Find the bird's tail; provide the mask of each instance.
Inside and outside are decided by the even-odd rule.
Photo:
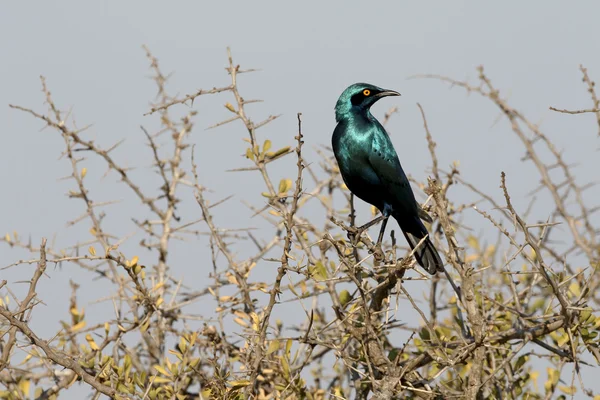
[[[444,271],[443,262],[439,254],[430,239],[424,235],[420,235],[418,236],[404,230],[403,232],[410,246],[414,251],[413,253],[418,263],[429,273],[433,275],[438,271]]]

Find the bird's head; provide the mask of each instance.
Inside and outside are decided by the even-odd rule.
[[[340,121],[345,116],[353,112],[361,112],[368,111],[373,104],[383,97],[390,96],[400,96],[400,93],[392,90],[388,90],[366,83],[355,83],[344,90],[337,102],[335,109],[336,117],[336,121]]]

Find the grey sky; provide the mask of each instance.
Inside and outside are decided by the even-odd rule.
[[[600,56],[598,50],[600,3],[591,1],[572,3],[549,1],[360,2],[355,1],[173,2],[141,1],[116,2],[5,2],[0,13],[0,121],[3,201],[0,210],[0,235],[15,230],[39,243],[41,236],[56,237],[58,246],[66,246],[86,234],[88,227],[67,229],[64,222],[84,211],[81,204],[64,196],[72,184],[57,179],[71,172],[67,163],[58,159],[64,145],[60,136],[29,116],[8,108],[8,102],[46,112],[38,76],[44,74],[57,103],[65,109],[72,106],[77,125],[95,124],[89,134],[105,146],[127,137],[117,157],[130,166],[147,167],[150,159],[139,125],[154,129],[158,126],[156,117],[144,117],[155,90],[141,45],[146,44],[161,63],[164,72],[174,72],[169,88],[184,95],[200,88],[227,85],[225,46],[231,47],[235,61],[246,68],[259,68],[263,71],[240,77],[243,97],[266,100],[249,108],[256,122],[272,114],[284,114],[260,134],[273,140],[275,148],[293,143],[296,113],[303,112],[308,161],[319,160],[312,147],[329,144],[334,125],[333,106],[344,87],[360,80],[402,92],[402,97],[384,100],[373,109],[377,116],[396,104],[401,113],[393,117],[389,129],[405,170],[418,179],[426,178],[429,159],[417,102],[423,104],[443,168],[460,159],[462,176],[500,199],[499,174],[504,170],[517,205],[524,210],[529,200],[523,196],[537,186],[539,177],[530,165],[519,161],[524,152],[505,121],[494,124],[499,112],[488,102],[433,80],[406,79],[414,74],[435,73],[459,79],[476,78],[476,67],[482,63],[493,81],[509,101],[541,126],[571,162],[581,163],[574,171],[581,183],[595,179],[599,168],[597,128],[592,115],[570,116],[548,111],[549,106],[573,109],[591,106],[578,66],[583,63],[600,82]],[[225,227],[261,226],[239,202],[258,181],[253,177],[228,173],[224,170],[244,166],[244,132],[239,124],[208,131],[203,129],[228,116],[223,104],[232,99],[224,95],[198,99],[193,108],[199,111],[194,137],[202,184],[214,190],[213,201],[234,193],[230,205],[239,208],[246,219],[232,218],[230,212],[216,211],[218,225]],[[41,283],[40,294],[51,313],[36,313],[33,325],[49,336],[58,329],[57,319],[66,319],[70,278],[85,286],[81,303],[106,295],[105,288],[71,265],[47,272],[52,278]],[[104,163],[92,158],[86,164],[96,200],[122,199],[124,203],[110,208],[109,226],[123,236],[136,230],[128,217],[138,211],[135,201],[113,174],[103,179]],[[200,268],[209,255],[204,238],[175,246],[171,273],[201,286],[209,271]],[[30,266],[0,272],[0,277],[12,282],[30,278]],[[1,246],[0,268],[29,255]],[[533,217],[545,219],[552,203],[541,198]],[[293,166],[289,162],[273,173],[274,177],[291,177]],[[134,175],[142,185],[154,178],[141,168]],[[201,215],[192,200],[181,212]],[[367,206],[361,206],[359,220],[368,219]],[[490,229],[481,221],[476,229]]]

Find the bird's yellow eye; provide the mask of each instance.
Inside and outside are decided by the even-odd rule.
[[[365,96],[369,96],[371,93],[372,92],[368,89],[364,89],[366,90],[363,90],[363,95]]]

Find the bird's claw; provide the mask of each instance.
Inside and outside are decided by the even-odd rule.
[[[370,253],[372,253],[376,262],[381,262],[385,261],[385,255],[382,249],[381,244],[377,245],[375,245],[371,250],[370,248]]]
[[[362,234],[365,230],[360,230],[356,228],[352,228],[352,230],[348,230],[347,235],[348,238],[351,243],[352,246],[355,247],[357,246],[361,239]]]

